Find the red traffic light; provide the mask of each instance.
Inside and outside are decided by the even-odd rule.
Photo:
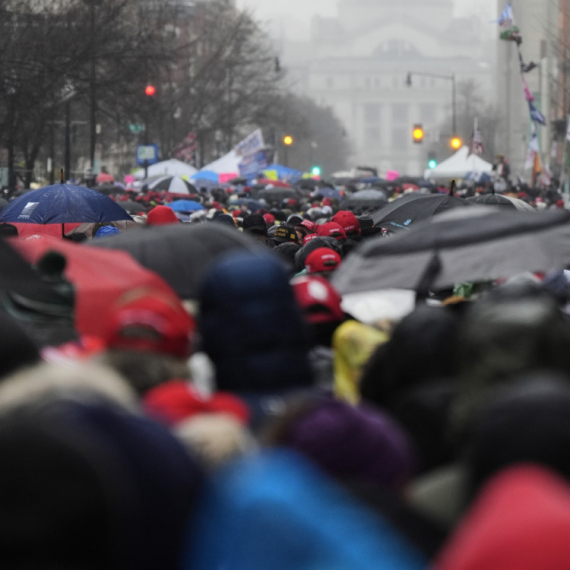
[[[156,93],[156,88],[152,85],[147,85],[147,86],[145,89],[145,94],[149,97],[151,97],[155,95]]]

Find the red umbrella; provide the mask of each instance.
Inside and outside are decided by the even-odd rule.
[[[106,316],[113,306],[122,296],[135,290],[144,289],[170,295],[175,301],[179,302],[175,293],[157,274],[143,267],[128,254],[122,251],[90,247],[48,237],[38,237],[29,239],[12,239],[11,244],[25,259],[32,263],[37,263],[47,252],[56,251],[65,256],[67,260],[65,275],[76,288],[76,328],[80,334],[90,336],[99,336],[103,333],[106,322]]]
[[[114,177],[110,174],[106,173],[101,173],[96,177],[96,182],[99,184],[111,183],[115,181]]]
[[[261,179],[257,181],[258,186],[259,185],[271,185],[275,187],[286,188],[291,188],[291,185],[279,180]]]

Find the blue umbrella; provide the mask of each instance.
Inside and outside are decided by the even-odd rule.
[[[242,206],[245,205],[249,210],[254,211],[260,210],[266,207],[262,202],[256,200],[244,198],[241,198],[234,201],[230,201],[229,206],[236,205]]]
[[[204,210],[205,208],[203,205],[195,201],[189,200],[178,200],[167,205],[176,212],[193,212],[199,210]]]
[[[192,184],[198,189],[205,188],[209,190],[220,187],[220,184],[216,181],[205,178],[192,178]]]
[[[25,223],[46,225],[51,224],[80,223],[107,223],[124,220],[132,220],[125,210],[102,193],[88,188],[67,184],[59,184],[28,192],[10,203],[0,214],[0,223]]]
[[[216,173],[212,171],[203,170],[198,172],[193,176],[190,178],[194,181],[195,180],[209,180],[218,183],[219,181],[219,175]]]

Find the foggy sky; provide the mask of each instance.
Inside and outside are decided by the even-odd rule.
[[[257,18],[266,24],[268,31],[273,35],[284,34],[291,39],[303,39],[308,36],[310,23],[313,16],[318,15],[325,17],[336,16],[336,0],[237,0],[239,7],[251,9]],[[484,19],[497,17],[495,6],[501,1],[493,0],[454,0],[456,16],[461,17],[476,15]]]

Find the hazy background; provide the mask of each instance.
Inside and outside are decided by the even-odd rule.
[[[330,17],[336,15],[336,0],[237,0],[238,6],[252,10],[257,17],[266,24],[266,29],[273,35],[279,37],[285,37],[292,40],[308,40],[311,19],[316,15]],[[497,17],[497,0],[455,0],[455,12],[458,17],[474,16],[489,20]]]

